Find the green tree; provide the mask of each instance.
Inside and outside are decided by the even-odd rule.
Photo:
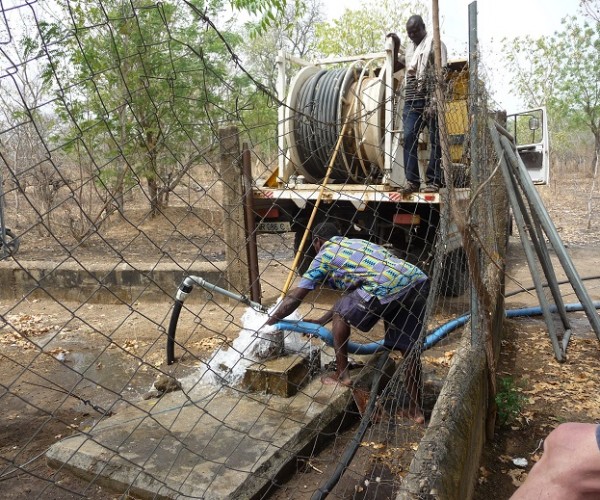
[[[355,55],[379,51],[383,50],[385,35],[390,32],[396,32],[400,37],[404,45],[406,40],[405,31],[406,22],[411,15],[420,14],[426,20],[428,11],[424,3],[420,1],[410,2],[403,0],[370,0],[363,3],[360,9],[354,10],[346,9],[340,18],[317,25],[316,33],[318,41],[317,48],[320,53],[327,56],[340,56]]]
[[[4,70],[4,77],[0,78],[0,122],[3,132],[0,142],[0,178],[3,182],[2,192],[13,191],[16,214],[20,213],[20,193],[30,186],[34,186],[35,198],[34,209],[47,228],[50,228],[50,212],[53,205],[58,187],[65,181],[48,158],[48,151],[43,139],[51,131],[55,124],[54,117],[42,111],[43,103],[47,100],[48,86],[40,77],[41,67],[36,61],[39,45],[36,40],[33,17],[21,13],[17,15],[13,15],[9,22],[15,36],[10,36],[2,45],[0,52],[5,63]]]
[[[593,19],[583,19],[570,16],[563,19],[561,28],[550,37],[535,39],[529,36],[504,41],[504,50],[507,62],[507,69],[511,74],[517,92],[524,100],[527,105],[534,106],[544,105],[548,108],[550,119],[550,128],[554,141],[555,147],[572,147],[572,142],[561,142],[556,140],[571,137],[584,129],[590,135],[594,150],[594,159],[592,170],[596,169],[596,160],[600,154],[600,86],[597,75],[600,74],[600,21]]]
[[[297,57],[307,57],[314,52],[315,40],[315,25],[324,19],[320,0],[309,0],[305,2],[288,3],[282,11],[278,12],[270,26],[262,32],[260,36],[252,36],[257,30],[256,22],[246,22],[242,28],[240,35],[244,42],[240,47],[240,57],[244,68],[254,81],[247,75],[242,75],[239,80],[242,93],[239,117],[243,121],[244,128],[253,147],[268,162],[273,159],[276,152],[278,92],[276,84],[278,75],[276,59],[280,50]],[[256,82],[260,83],[263,91],[256,92]]]
[[[248,60],[247,69],[270,90],[275,92],[277,75],[275,64],[278,51],[283,50],[289,54],[302,58],[314,54],[316,43],[315,27],[324,21],[322,11],[321,0],[309,0],[305,2],[290,4],[276,16],[271,26],[259,37],[250,36],[256,29],[256,24],[252,22],[245,23],[241,36],[247,41],[241,49],[243,58]]]
[[[224,102],[228,97],[228,58],[223,41],[233,47],[238,39],[235,35],[205,28],[197,16],[176,2],[149,3],[144,1],[108,0],[101,3],[90,0],[64,3],[70,23],[64,26],[46,25],[47,46],[67,32],[75,33],[60,44],[54,43],[53,63],[45,74],[58,88],[58,102],[62,117],[70,122],[64,146],[83,143],[97,165],[99,180],[111,191],[114,204],[121,208],[123,183],[127,177],[145,180],[151,213],[155,215],[165,206],[169,193],[184,174],[215,140],[217,124],[229,116]],[[222,5],[217,1],[192,6],[204,13],[217,13]]]
[[[245,11],[259,17],[258,21],[252,25],[252,36],[259,36],[263,34],[272,27],[277,24],[277,17],[283,13],[289,5],[293,4],[295,9],[300,9],[304,2],[301,0],[295,0],[291,3],[286,0],[230,0],[231,5],[234,10]]]
[[[584,14],[588,16],[597,22],[600,22],[600,0],[580,0],[580,5]]]

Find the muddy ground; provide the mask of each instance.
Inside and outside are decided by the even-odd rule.
[[[171,310],[169,301],[162,304],[109,305],[66,303],[58,301],[21,298],[0,304],[3,320],[17,326],[22,335],[16,335],[13,328],[0,329],[0,402],[0,488],[3,498],[119,498],[117,494],[46,467],[43,454],[52,443],[79,429],[86,429],[104,412],[117,412],[121,400],[140,398],[164,366],[164,334]],[[541,454],[541,441],[557,424],[567,421],[600,422],[600,402],[596,389],[600,382],[600,345],[582,312],[572,314],[574,334],[569,345],[567,363],[556,363],[544,324],[539,317],[507,321],[498,375],[500,387],[508,387],[510,420],[497,426],[494,439],[487,444],[480,472],[475,499],[508,499]],[[112,221],[106,240],[74,248],[70,254],[88,263],[106,260],[106,252],[133,263],[158,255],[173,255],[192,244],[205,259],[221,259],[223,252],[222,243],[211,233],[205,212],[171,209],[168,221],[149,220],[142,215],[124,222]],[[345,476],[335,493],[336,497],[392,498],[391,478],[403,477],[423,430],[397,421],[385,427],[373,427],[366,436],[353,463],[353,471]],[[597,250],[600,239],[600,218],[596,209],[589,211],[585,180],[575,177],[541,189],[542,195],[581,276],[597,277],[600,261]],[[208,356],[218,345],[231,340],[239,329],[239,322],[230,315],[230,307],[212,303],[202,307],[202,324],[194,314],[182,314],[180,330],[187,332],[181,339],[189,350],[179,361],[174,375],[179,376],[192,370],[196,359]],[[350,419],[345,430],[333,433],[323,452],[309,460],[299,461],[292,478],[271,495],[275,498],[309,498],[317,485],[329,477],[357,424]],[[29,232],[22,242],[17,260],[53,260],[61,251],[61,243]],[[511,237],[506,291],[516,291],[532,284],[517,236]],[[427,374],[443,373],[450,361],[455,341],[451,339],[423,355]],[[260,242],[263,259],[287,259],[292,240],[288,236]],[[277,296],[276,284],[283,280],[287,272],[283,265],[265,278],[265,293],[271,301]],[[538,304],[536,297],[522,292],[507,299],[507,308]],[[592,279],[585,282],[594,299],[600,299],[600,281]],[[566,303],[578,301],[567,285],[563,289]],[[512,463],[513,458],[526,458],[528,465],[521,470]],[[196,236],[200,224],[204,224],[204,237]],[[144,237],[135,237],[142,227]]]

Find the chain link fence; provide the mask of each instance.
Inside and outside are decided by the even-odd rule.
[[[444,74],[437,109],[405,109],[403,68],[394,72],[395,40],[386,38],[381,54],[323,65],[280,59],[280,93],[269,90],[242,66],[236,51],[241,40],[213,24],[209,13],[188,2],[141,5],[109,1],[98,3],[17,4],[4,9],[0,38],[2,56],[0,137],[2,240],[3,244],[0,340],[1,402],[0,479],[5,498],[224,497],[311,498],[409,494],[424,473],[414,458],[424,435],[450,429],[434,408],[457,349],[466,342],[486,357],[492,386],[503,313],[502,290],[508,214],[503,184],[486,131],[488,112],[480,85],[470,86],[467,62],[452,62]],[[321,222],[332,222],[342,237],[370,242],[378,260],[412,264],[429,276],[430,294],[413,297],[420,304],[412,339],[390,350],[389,315],[369,329],[353,329],[348,347],[352,387],[321,377],[341,370],[330,328],[311,330],[305,325],[265,329],[266,310],[297,286],[315,256],[312,229]],[[422,184],[406,190],[406,116],[418,111],[424,124],[414,143]],[[320,285],[307,296],[292,319],[314,319],[328,312],[343,294]],[[435,116],[440,127],[440,168],[445,177],[428,177],[426,170],[432,147],[428,131]],[[420,407],[429,426],[418,423]]]

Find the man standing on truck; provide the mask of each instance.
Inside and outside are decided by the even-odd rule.
[[[438,192],[443,183],[441,167],[441,150],[438,131],[436,105],[434,94],[435,86],[435,70],[433,62],[433,36],[428,34],[422,17],[418,15],[412,15],[406,25],[407,36],[410,40],[407,46],[405,54],[405,78],[403,120],[404,140],[404,162],[406,182],[403,192],[407,193],[419,191],[424,192]],[[421,182],[418,161],[418,141],[420,133],[426,124],[429,130],[430,157],[426,174],[426,186],[420,190]],[[442,67],[446,66],[447,60],[445,45],[441,42]]]
[[[423,328],[429,287],[429,277],[415,266],[395,256],[382,246],[360,239],[343,238],[333,223],[320,223],[313,229],[313,244],[317,254],[297,287],[290,291],[276,309],[272,312],[267,324],[272,325],[294,312],[308,293],[320,284],[325,284],[334,289],[349,292],[337,301],[331,310],[314,322],[324,325],[331,321],[336,359],[336,372],[325,374],[322,378],[323,383],[352,386],[349,368],[347,343],[353,326],[364,332],[371,330],[381,318],[385,323],[385,347],[400,350],[405,358],[404,365],[405,386],[410,399],[408,408],[399,412],[420,424],[425,420],[420,404],[421,398],[421,377],[422,371],[419,348],[413,353]]]

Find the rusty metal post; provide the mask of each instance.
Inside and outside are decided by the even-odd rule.
[[[250,283],[250,294],[251,298],[254,302],[261,303],[261,293],[257,246],[256,229],[252,189],[251,154],[247,144],[244,143],[242,149],[242,168],[243,184],[244,206],[247,258]]]
[[[226,274],[229,287],[243,294],[249,289],[246,256],[244,248],[245,236],[245,226],[243,210],[242,178],[240,161],[241,157],[238,127],[231,126],[219,130],[220,150],[220,174],[223,192],[224,226],[225,252],[227,264]]]

